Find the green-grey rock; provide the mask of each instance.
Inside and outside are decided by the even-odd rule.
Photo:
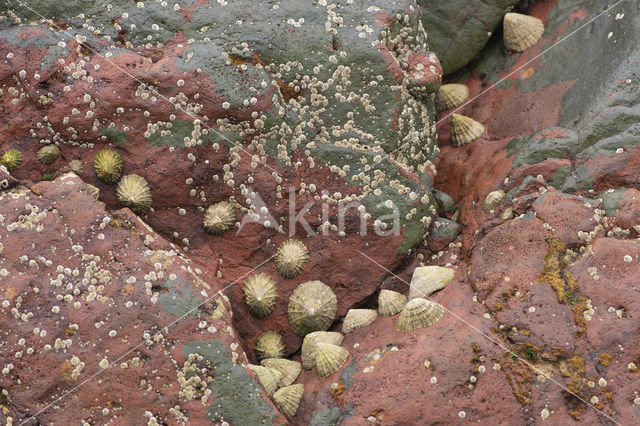
[[[495,29],[500,23],[505,13],[509,11],[519,0],[417,0],[424,12],[422,19],[423,26],[428,33],[430,46],[435,51],[439,58],[445,74],[454,72],[468,64],[484,47]]]

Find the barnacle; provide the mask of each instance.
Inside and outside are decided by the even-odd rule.
[[[307,370],[312,369],[315,365],[315,361],[317,346],[318,343],[328,343],[336,345],[340,345],[345,337],[341,333],[335,332],[318,331],[307,334],[304,339],[301,350],[301,355],[302,367]]]
[[[505,46],[509,49],[517,52],[521,52],[536,44],[540,39],[544,32],[544,23],[539,19],[531,16],[515,13],[507,13],[504,18],[504,40]]]
[[[292,384],[296,380],[300,373],[302,369],[301,363],[296,361],[289,360],[284,358],[268,358],[261,361],[261,365],[275,369],[281,372],[282,374],[279,384],[280,387],[288,386]]]
[[[294,333],[302,337],[311,332],[321,330],[327,330],[335,318],[337,307],[337,300],[335,295],[329,287],[318,280],[305,282],[296,287],[289,300],[288,311],[288,315],[290,326]]]
[[[37,153],[37,157],[40,162],[44,164],[51,164],[59,158],[60,154],[60,150],[57,145],[53,144],[42,146]]]
[[[444,84],[437,93],[436,102],[436,106],[438,111],[450,110],[458,107],[464,103],[469,97],[469,90],[467,86],[462,84]]]
[[[253,365],[250,364],[246,366],[256,373],[260,382],[263,386],[268,396],[271,397],[276,390],[278,389],[280,381],[282,377],[282,373],[278,370],[273,368],[263,366]]]
[[[344,320],[342,330],[343,333],[349,333],[355,329],[359,327],[367,325],[371,323],[376,319],[378,315],[376,311],[371,309],[350,309],[347,313]]]
[[[277,407],[284,416],[289,420],[294,416],[297,410],[304,391],[304,384],[296,384],[294,385],[288,386],[278,389],[274,394],[272,399]]]
[[[256,340],[254,348],[256,356],[260,361],[267,358],[282,358],[285,354],[285,345],[281,335],[273,331],[268,331],[262,333]]]
[[[76,174],[79,176],[82,175],[83,169],[83,164],[80,160],[74,159],[68,163],[69,168]]]
[[[135,174],[123,176],[116,188],[116,194],[119,201],[122,205],[128,207],[137,214],[144,214],[150,211],[152,204],[152,200],[151,191],[145,179]]]
[[[208,208],[204,215],[203,224],[205,230],[209,233],[214,235],[218,235],[230,229],[234,224],[236,220],[236,209],[234,205],[227,201],[222,201],[208,207]]]
[[[275,257],[275,264],[276,270],[283,278],[293,278],[299,275],[303,271],[309,260],[309,253],[306,247],[301,241],[290,239],[282,243],[279,248]]]
[[[20,151],[16,149],[11,149],[6,151],[2,157],[1,163],[6,167],[9,172],[10,172],[18,168],[22,164],[23,160],[22,155]]]
[[[484,134],[485,128],[482,124],[468,117],[457,114],[453,114],[450,123],[450,134],[451,140],[454,146],[460,146],[465,145],[478,138]]]
[[[452,280],[454,277],[454,270],[452,269],[438,266],[425,266],[421,267],[418,267],[414,270],[410,284],[409,297],[407,298],[412,299],[417,297],[426,298],[436,291],[440,290],[447,286]]]
[[[123,164],[122,157],[115,151],[111,149],[103,149],[97,153],[94,159],[94,169],[97,177],[103,182],[107,184],[114,184],[120,179]]]
[[[407,301],[407,297],[397,292],[389,290],[383,289],[380,292],[378,300],[378,313],[382,316],[391,316],[396,314],[401,311],[404,307]]]
[[[316,367],[318,375],[323,378],[327,377],[336,372],[346,361],[349,354],[346,349],[336,345],[321,342],[317,344],[316,355]]]
[[[278,296],[275,280],[263,273],[251,276],[245,283],[243,289],[244,299],[250,313],[259,318],[263,318],[271,314],[275,307]]]
[[[427,327],[435,323],[442,317],[444,310],[443,306],[439,304],[423,298],[415,298],[410,300],[405,306],[400,315],[397,322],[396,327],[398,331],[410,331],[418,328]]]

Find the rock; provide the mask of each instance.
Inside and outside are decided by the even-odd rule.
[[[412,276],[408,298],[408,299],[419,298],[426,298],[433,293],[446,287],[452,280],[454,276],[454,272],[453,269],[436,266],[423,266],[415,269]]]
[[[484,202],[484,206],[485,210],[490,211],[496,208],[502,201],[506,193],[502,190],[497,190],[489,193],[486,197]]]
[[[157,234],[128,209],[107,213],[89,194],[84,183],[71,172],[51,182],[41,182],[29,190],[21,186],[0,194],[0,272],[2,287],[0,326],[3,331],[3,368],[10,364],[0,378],[0,386],[7,391],[0,416],[4,423],[30,422],[31,415],[41,423],[66,423],[69,419],[108,422],[186,421],[200,423],[219,421],[278,422],[284,421],[252,374],[239,364],[249,362],[233,326],[231,306],[227,297],[219,293],[222,282],[207,280],[173,245]],[[207,376],[229,378],[208,381]]]
[[[427,247],[433,252],[437,252],[445,248],[452,242],[456,240],[462,229],[462,226],[456,222],[448,219],[447,218],[437,217],[432,224],[427,240]]]
[[[418,0],[419,5],[424,11],[422,18],[423,27],[429,32],[429,40],[432,47],[440,59],[445,75],[454,72],[468,64],[484,47],[496,27],[500,24],[503,17],[519,0],[474,0],[470,1],[458,0],[446,2],[435,0]]]
[[[582,197],[563,193],[550,188],[533,203],[533,208],[537,215],[541,219],[550,226],[550,230],[556,238],[560,239],[566,247],[575,249],[577,246],[585,244],[585,239],[579,237],[584,233],[588,233],[594,230],[598,223],[595,218],[595,209],[597,204],[594,200],[586,199]]]
[[[11,117],[11,128],[0,133],[0,152],[13,147],[23,152],[24,162],[12,176],[28,185],[55,177],[71,158],[84,163],[83,181],[98,188],[107,209],[120,209],[114,187],[100,181],[91,166],[98,151],[109,146],[123,156],[123,175],[136,174],[148,181],[154,208],[143,218],[153,230],[174,244],[208,275],[228,283],[243,282],[254,265],[275,278],[272,257],[281,242],[292,236],[306,244],[312,256],[306,269],[294,280],[278,279],[279,302],[272,315],[262,321],[249,317],[239,285],[228,290],[236,315],[248,319],[236,325],[248,348],[264,329],[282,332],[289,354],[297,351],[302,340],[291,332],[286,317],[287,299],[298,283],[321,277],[338,295],[338,315],[344,315],[354,305],[373,295],[387,273],[362,264],[360,251],[392,271],[402,264],[408,251],[423,241],[436,212],[432,186],[438,149],[433,125],[433,93],[440,85],[442,73],[437,57],[429,50],[415,1],[379,2],[369,8],[344,2],[331,6],[300,1],[274,7],[248,2],[197,2],[190,6],[159,3],[122,2],[107,8],[97,5],[60,7],[60,2],[45,0],[38,3],[38,12],[58,23],[42,21],[28,9],[12,3],[0,27],[0,86],[5,87],[0,103],[4,116]],[[238,204],[236,226],[219,236],[208,235],[201,225],[206,207],[225,200]],[[35,160],[41,141],[53,138],[63,155],[48,166]],[[70,38],[59,46],[61,27]],[[343,259],[345,267],[335,268],[332,259]],[[340,18],[326,27],[328,13]],[[99,29],[100,36],[87,32],[87,25]]]

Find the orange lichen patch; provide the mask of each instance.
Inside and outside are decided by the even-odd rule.
[[[588,399],[583,390],[587,388],[588,380],[584,377],[586,361],[577,355],[559,364],[558,368],[562,376],[570,378],[566,385],[566,390],[562,390],[565,394],[565,402],[567,405],[569,415],[576,420],[580,420],[580,417],[585,410],[586,405],[578,398]]]
[[[588,303],[589,299],[585,297],[579,297],[571,308],[574,314],[574,323],[580,327],[576,332],[576,336],[580,336],[584,334],[586,330],[586,320],[584,317],[584,312],[589,308]]]
[[[10,300],[14,298],[16,294],[16,290],[13,287],[9,286],[5,291],[5,299],[9,299]]]
[[[598,361],[601,365],[606,366],[608,366],[610,363],[612,358],[611,355],[607,354],[608,353],[603,353],[598,357]]]
[[[525,79],[529,78],[533,75],[535,74],[535,69],[532,67],[528,67],[521,75],[521,79]]]
[[[513,394],[518,402],[522,405],[529,405],[531,401],[531,384],[534,378],[532,371],[526,364],[518,362],[518,359],[514,360],[509,352],[503,352],[503,358],[500,363],[502,372],[511,388]]]
[[[347,389],[342,379],[340,379],[340,380],[337,384],[337,386],[333,387],[329,392],[332,397],[336,403],[341,404],[344,402],[343,399],[343,395]]]
[[[69,326],[68,325],[65,329],[65,334],[72,336],[76,334],[77,329]]]
[[[132,285],[130,284],[126,284],[120,291],[122,295],[124,295],[128,296],[132,294],[134,289]]]
[[[73,376],[72,375],[74,368],[74,367],[69,360],[65,360],[62,364],[61,367],[61,371],[63,379],[69,381],[73,380]]]

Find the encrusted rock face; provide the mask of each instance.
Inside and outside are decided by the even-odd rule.
[[[2,370],[0,386],[3,390],[0,420],[5,425],[10,417],[14,424],[38,422],[60,424],[73,421],[128,423],[179,423],[184,421],[199,424],[210,422],[284,422],[250,371],[239,365],[248,361],[233,330],[229,300],[218,292],[222,288],[217,280],[206,280],[175,247],[153,231],[135,215],[125,209],[108,213],[89,194],[84,183],[72,172],[52,182],[43,182],[28,188],[18,186],[0,193],[0,327],[2,331]],[[63,397],[80,385],[79,392]],[[211,381],[211,377],[225,377],[229,379]]]
[[[113,149],[122,156],[122,175],[139,175],[152,189],[153,205],[144,220],[157,232],[180,247],[202,270],[230,283],[249,272],[250,266],[269,260],[286,236],[303,242],[311,254],[307,268],[294,280],[277,280],[282,296],[271,317],[258,323],[252,319],[236,324],[249,343],[263,330],[279,330],[292,351],[302,343],[289,329],[286,319],[287,298],[298,283],[322,277],[339,297],[338,315],[344,315],[353,304],[373,294],[386,273],[360,265],[336,269],[326,260],[328,255],[343,259],[354,258],[363,250],[391,271],[401,264],[404,254],[421,242],[436,213],[432,185],[438,151],[433,118],[433,96],[440,86],[442,71],[437,58],[428,49],[419,9],[413,0],[371,2],[364,8],[361,4],[295,1],[277,5],[261,1],[197,2],[190,6],[168,2],[115,1],[110,6],[42,0],[30,10],[13,0],[4,9],[0,30],[0,109],[12,118],[10,131],[0,133],[0,152],[13,148],[23,151],[24,163],[14,174],[28,184],[56,176],[64,161],[41,165],[35,155],[43,139],[59,145],[65,160],[76,159],[90,166],[101,149]],[[222,201],[232,201],[237,208],[235,226],[220,236],[204,233],[201,223],[208,207]],[[99,199],[110,209],[120,208],[114,186],[100,179],[100,168],[86,167],[82,179],[100,189]],[[228,290],[240,317],[247,315],[239,285]],[[272,273],[273,261],[265,263],[258,272]]]

